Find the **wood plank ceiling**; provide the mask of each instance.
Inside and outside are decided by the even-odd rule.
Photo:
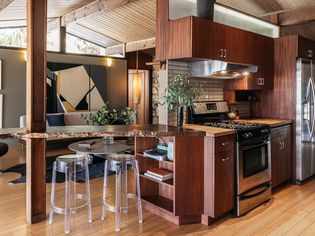
[[[60,17],[64,15],[69,12],[70,12],[91,2],[95,0],[48,0],[48,18]],[[0,20],[25,20],[26,18],[26,0],[15,0],[7,6],[0,14]]]
[[[124,43],[155,37],[156,19],[156,5],[154,0],[139,0],[130,2],[120,7],[113,10],[88,17],[79,20],[75,23],[87,28],[92,29],[97,32],[115,40]]]
[[[285,12],[290,13],[286,20],[288,22],[289,17],[291,22],[288,26],[287,24],[281,25],[281,22],[279,22],[281,26],[281,35],[287,35],[298,34],[311,39],[315,40],[315,14],[312,12],[315,12],[315,0],[217,0],[217,2],[247,13],[251,15],[257,16],[266,19],[271,16],[276,16],[272,13],[279,13],[281,14]],[[294,23],[295,19],[291,20],[293,18],[303,18],[304,14],[305,22]],[[305,17],[306,14],[309,17]],[[281,17],[278,18],[281,20]]]
[[[72,34],[90,41],[94,40],[98,44],[104,47],[116,45],[120,43],[126,43],[155,37],[156,27],[156,0],[137,0],[128,2],[124,5],[108,11],[100,11],[77,20],[67,26],[68,32]],[[267,17],[272,14],[287,12],[293,9],[297,9],[313,7],[315,12],[315,0],[216,0],[219,3],[257,17]],[[48,18],[61,17],[89,3],[94,2],[94,0],[48,0]],[[281,28],[282,35],[293,34],[298,34],[315,40],[315,15],[309,14],[309,18],[303,22],[296,23],[292,25],[287,25]],[[26,0],[15,0],[2,11],[0,11],[0,25],[2,20],[10,20],[25,19]],[[288,15],[294,15],[295,10]],[[298,13],[303,16],[303,12]]]

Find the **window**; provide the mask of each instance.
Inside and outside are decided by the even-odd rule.
[[[67,40],[66,48],[66,52],[71,53],[85,54],[96,55],[105,55],[105,48],[99,46],[84,40],[76,37],[69,34],[67,34],[66,42]]]
[[[20,27],[22,28],[8,28],[0,29],[0,46],[14,47],[25,48],[26,46],[26,28],[24,27]]]

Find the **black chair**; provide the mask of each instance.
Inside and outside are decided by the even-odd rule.
[[[5,155],[8,151],[8,149],[9,149],[7,144],[5,143],[1,143],[0,141],[0,158]],[[0,175],[2,173],[0,170]]]

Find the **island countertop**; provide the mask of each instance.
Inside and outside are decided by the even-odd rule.
[[[25,139],[28,138],[68,138],[91,137],[102,137],[106,136],[127,137],[145,137],[168,136],[204,136],[207,134],[205,132],[198,130],[173,126],[161,125],[111,125],[107,126],[65,126],[47,127],[46,132],[40,133],[32,132],[28,132],[23,128],[16,128],[0,129],[0,139],[17,138]]]

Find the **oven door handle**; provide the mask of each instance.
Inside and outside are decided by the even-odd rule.
[[[267,185],[261,190],[252,194],[248,195],[244,195],[240,196],[240,200],[242,200],[252,198],[257,196],[265,192],[270,188],[270,184]]]
[[[268,141],[260,142],[261,143],[256,143],[249,145],[240,145],[240,148],[243,150],[254,148],[265,145],[270,143],[270,140],[266,140]]]

